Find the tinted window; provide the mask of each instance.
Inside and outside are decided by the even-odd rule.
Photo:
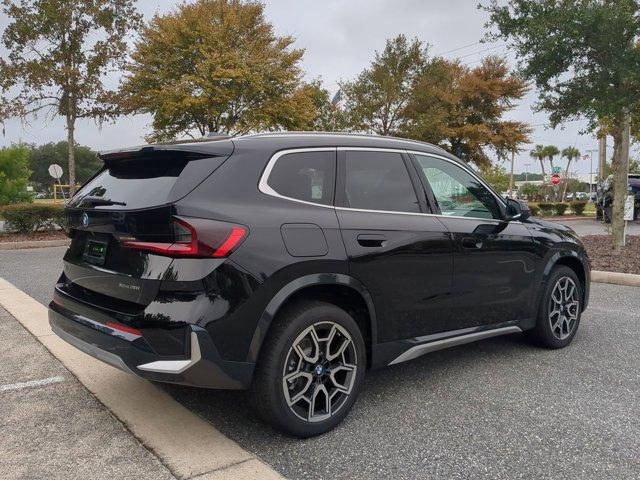
[[[185,160],[159,159],[144,161],[126,161],[108,168],[104,170],[82,187],[69,205],[74,206],[84,206],[82,200],[87,196],[100,198],[124,203],[127,205],[107,206],[95,206],[95,208],[116,209],[133,209],[161,205],[169,202],[169,194],[188,162]]]
[[[302,152],[286,154],[280,157],[276,162],[269,176],[267,183],[274,191],[283,196],[300,200],[327,205],[331,205],[333,201],[335,161],[335,151],[320,151],[318,152]]]
[[[498,219],[502,218],[501,212],[495,197],[480,181],[460,167],[442,159],[419,155],[415,155],[424,175],[434,194],[442,214],[464,217],[487,218],[493,218]]]
[[[397,153],[393,153],[366,151],[346,151],[345,203],[347,207],[360,209],[405,212],[420,212],[415,192],[401,155]]]

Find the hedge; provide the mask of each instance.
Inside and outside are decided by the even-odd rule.
[[[12,204],[0,207],[0,217],[5,223],[5,230],[21,233],[27,233],[49,229],[53,229],[57,226],[64,227],[66,224],[63,205],[29,204]]]
[[[560,216],[564,215],[569,206],[567,203],[559,202],[554,204],[553,208],[555,212],[556,215]]]
[[[539,215],[541,209],[540,208],[537,204],[530,203],[529,205],[528,203],[528,207],[532,216],[535,216]]]
[[[541,202],[537,204],[539,205],[538,206],[542,212],[543,215],[548,216],[552,215],[552,214],[554,210],[554,203],[546,202]]]
[[[570,204],[571,209],[576,215],[580,216],[584,214],[585,206],[586,208],[587,202],[585,201],[571,201]]]

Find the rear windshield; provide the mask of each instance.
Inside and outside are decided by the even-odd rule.
[[[69,204],[71,207],[124,210],[137,209],[167,204],[177,200],[187,194],[222,164],[226,157],[216,157],[196,159],[158,157],[160,158],[148,158],[142,161],[125,161],[108,165],[94,178],[82,187]]]

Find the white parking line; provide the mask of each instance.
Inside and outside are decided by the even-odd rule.
[[[26,388],[39,387],[44,386],[55,383],[62,382],[64,378],[60,376],[56,376],[43,379],[26,382],[16,383],[12,384],[0,385],[0,392],[3,392],[13,390],[18,390]]]

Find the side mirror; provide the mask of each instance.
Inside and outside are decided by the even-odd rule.
[[[509,198],[505,201],[507,202],[507,207],[506,212],[508,221],[517,220],[525,220],[531,216],[529,208],[527,204],[515,199]]]

